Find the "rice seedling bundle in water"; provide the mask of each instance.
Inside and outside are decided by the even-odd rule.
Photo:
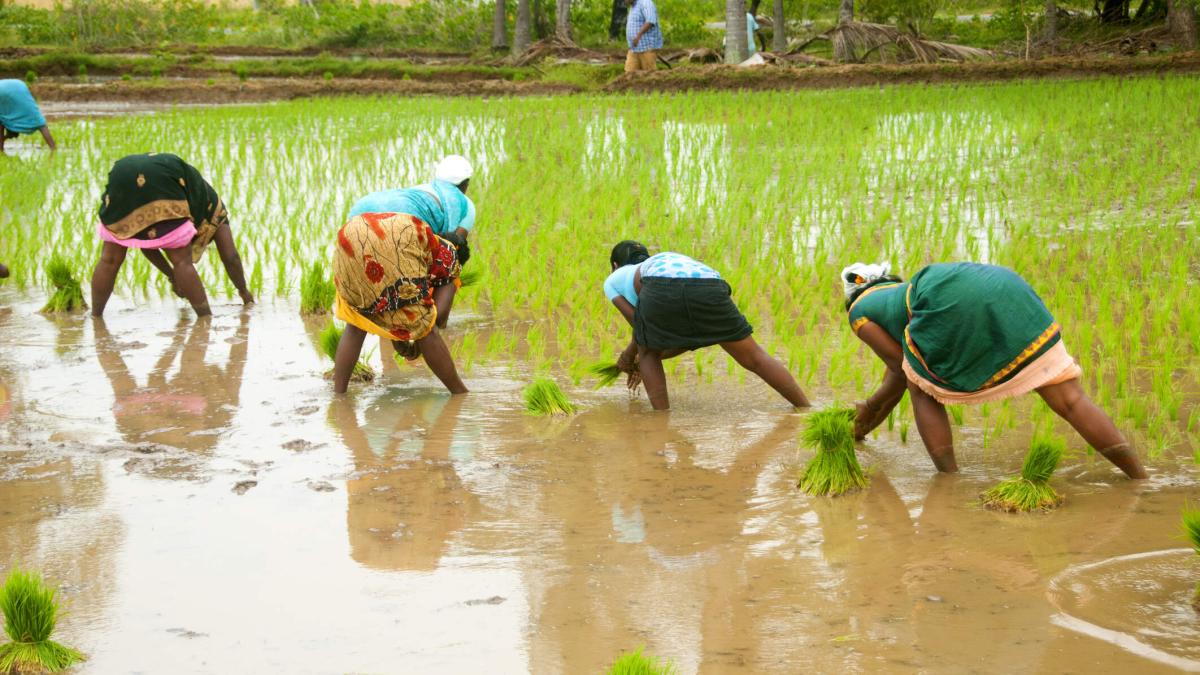
[[[58,617],[59,606],[55,598],[56,590],[48,587],[40,576],[13,567],[0,591],[0,610],[4,614],[4,631],[12,641],[0,645],[0,673],[17,673],[60,672],[85,659],[83,653],[50,640]]]
[[[300,310],[302,314],[324,314],[329,312],[334,302],[335,296],[335,286],[326,274],[324,264],[319,260],[315,260],[305,268],[301,278],[301,305]]]
[[[669,660],[660,660],[644,654],[642,647],[634,651],[624,653],[608,668],[607,675],[675,675],[677,671],[673,663]]]
[[[810,414],[802,434],[803,443],[817,452],[809,461],[799,479],[799,487],[809,494],[817,496],[835,496],[866,487],[868,482],[855,454],[853,431],[854,409],[835,408]]]
[[[48,279],[55,290],[41,311],[45,313],[68,312],[86,308],[80,283],[74,277],[69,266],[61,256],[55,254],[47,264],[45,270]]]
[[[562,391],[554,381],[548,378],[542,377],[536,379],[522,391],[527,412],[536,415],[573,414],[577,409],[566,397]]]
[[[332,361],[336,361],[336,354],[343,330],[331,320],[322,330],[318,337],[319,350]],[[373,369],[365,361],[359,360],[352,369],[351,381],[371,382],[375,376]],[[327,377],[332,377],[332,369],[326,373]]]
[[[1065,453],[1065,442],[1056,438],[1038,438],[1032,442],[1030,450],[1025,459],[1019,476],[1011,477],[980,495],[984,505],[989,508],[1011,512],[1027,512],[1037,510],[1050,510],[1060,505],[1064,499],[1049,485],[1049,480]]]
[[[1200,509],[1195,509],[1185,508],[1182,514],[1182,526],[1185,535],[1189,543],[1198,556],[1200,553]],[[1192,603],[1194,608],[1200,613],[1200,584],[1199,582],[1193,594]]]
[[[597,379],[596,390],[610,385],[617,381],[622,373],[621,369],[613,362],[598,361],[587,367],[587,372]]]

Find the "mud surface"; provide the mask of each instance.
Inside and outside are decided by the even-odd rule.
[[[565,419],[528,418],[520,409],[520,364],[477,365],[468,376],[472,394],[450,399],[422,366],[406,366],[335,400],[311,340],[318,322],[303,323],[292,306],[217,306],[212,320],[196,322],[174,302],[113,300],[105,324],[80,316],[50,319],[35,313],[39,303],[0,286],[0,566],[17,559],[64,583],[60,637],[92,657],[80,672],[397,672],[592,673],[638,644],[677,662],[681,673],[906,672],[1169,672],[1196,667],[1195,634],[1169,634],[1132,611],[1167,602],[1193,588],[1200,565],[1166,575],[1156,566],[1077,569],[1121,556],[1178,547],[1178,512],[1196,488],[1195,468],[1181,452],[1152,462],[1152,480],[1132,484],[1086,455],[1067,460],[1054,481],[1068,502],[1055,513],[1022,517],[984,511],[976,502],[981,491],[1020,466],[1022,438],[1003,438],[983,449],[976,429],[959,429],[961,475],[935,476],[917,440],[883,432],[859,446],[872,483],[865,492],[835,500],[807,498],[794,488],[801,415],[791,413],[764,385],[733,380],[672,389],[675,412],[656,414],[621,390],[567,389],[584,412]],[[1106,626],[1180,659],[1172,666],[1055,622],[1065,606],[1113,620]],[[492,327],[466,312],[451,321],[450,341]],[[1095,582],[1105,586],[1097,599],[1070,595]],[[1051,584],[1065,574],[1085,575],[1079,583]]]

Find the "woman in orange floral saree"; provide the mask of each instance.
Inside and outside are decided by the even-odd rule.
[[[440,304],[445,304],[448,292],[457,282],[460,269],[454,246],[434,234],[428,224],[411,215],[390,213],[364,213],[353,217],[338,231],[334,260],[334,276],[336,291],[335,316],[347,323],[337,350],[334,372],[335,393],[344,393],[367,332],[391,340],[397,351],[409,358],[422,356],[433,372],[452,394],[467,393],[448,349],[436,327]]]

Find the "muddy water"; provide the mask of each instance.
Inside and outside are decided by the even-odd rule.
[[[1176,599],[1200,581],[1200,559],[1176,556],[1174,573],[1121,561],[1120,556],[1179,547],[1177,513],[1196,488],[1195,469],[1184,457],[1156,460],[1154,479],[1136,486],[1084,456],[1067,461],[1056,481],[1068,504],[1054,514],[1020,518],[983,511],[972,503],[981,490],[1017,468],[1025,439],[1017,431],[983,449],[976,429],[959,428],[961,475],[936,477],[916,442],[884,432],[859,448],[873,475],[868,491],[836,500],[807,498],[793,488],[801,420],[761,384],[731,380],[673,390],[674,413],[656,414],[621,390],[569,389],[584,411],[571,419],[530,419],[519,409],[520,366],[474,367],[468,396],[449,399],[422,366],[393,369],[342,399],[332,397],[306,326],[290,306],[218,307],[212,321],[197,322],[172,302],[113,306],[103,325],[81,316],[50,320],[9,291],[0,290],[0,563],[19,561],[61,581],[68,609],[59,636],[90,654],[83,672],[400,672],[595,673],[621,651],[639,646],[675,661],[682,673],[841,672],[1151,672],[1200,667],[1196,649],[1200,617],[1190,631]],[[1079,632],[1061,619],[1064,613],[1125,633],[1174,660],[1153,660],[1131,645]],[[450,324],[452,343],[479,320],[463,313]],[[1099,583],[1103,601],[1071,594]]]

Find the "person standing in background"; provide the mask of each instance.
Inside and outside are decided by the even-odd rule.
[[[629,49],[625,66],[625,72],[644,71],[652,71],[656,69],[657,52],[663,47],[663,37],[659,24],[656,7],[653,0],[626,0],[630,8],[626,23],[626,33]]]

